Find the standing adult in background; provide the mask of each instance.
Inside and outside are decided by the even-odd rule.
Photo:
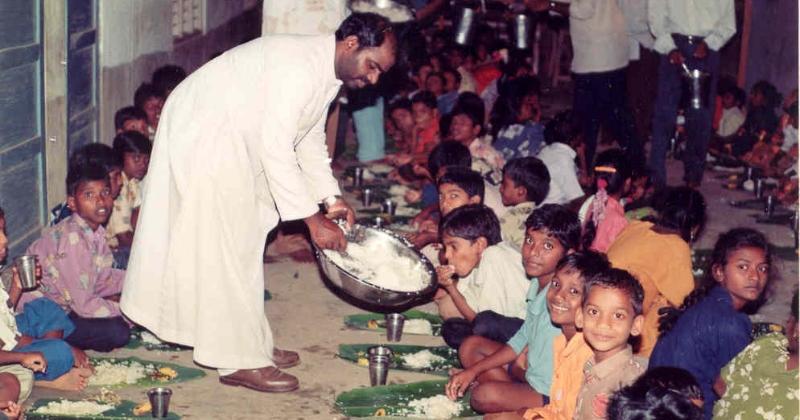
[[[666,169],[665,162],[668,142],[674,132],[677,113],[682,90],[681,79],[682,65],[710,73],[710,87],[706,106],[700,109],[686,109],[686,130],[688,139],[684,162],[684,182],[691,187],[699,186],[702,180],[707,149],[712,132],[711,127],[714,101],[719,73],[719,51],[736,32],[734,0],[648,0],[648,19],[651,31],[656,38],[655,49],[659,54],[658,86],[653,118],[653,136],[649,162],[654,183],[658,187],[666,186]]]
[[[627,108],[626,95],[626,72],[630,51],[629,37],[625,16],[616,0],[573,0],[569,3],[565,3],[543,0],[534,0],[528,4],[536,11],[546,10],[556,12],[569,17],[570,36],[573,49],[572,71],[575,85],[574,92],[574,110],[583,128],[587,167],[591,168],[595,153],[600,123],[604,122],[631,160],[635,161],[642,158],[641,146],[634,134],[633,121]]]
[[[121,302],[123,313],[164,340],[194,347],[194,361],[218,369],[221,383],[268,392],[283,392],[298,389],[298,379],[280,370],[300,363],[297,353],[275,349],[263,302],[264,271],[262,260],[266,235],[280,220],[304,220],[315,243],[322,248],[344,249],[346,243],[341,229],[318,210],[320,202],[325,204],[329,215],[340,214],[352,221],[353,211],[340,196],[339,185],[332,174],[324,140],[325,115],[342,83],[355,90],[377,82],[380,75],[394,65],[396,41],[388,20],[373,14],[352,14],[341,24],[335,35],[311,36],[276,35],[262,37],[226,52],[194,72],[172,92],[163,112],[149,168],[150,179],[142,205]]]

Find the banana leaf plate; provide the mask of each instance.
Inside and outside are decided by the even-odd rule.
[[[444,394],[445,380],[433,380],[413,383],[360,388],[345,392],[337,396],[335,406],[341,413],[349,417],[408,417],[413,410],[408,407],[409,402],[418,399],[431,397]],[[458,418],[466,418],[479,416],[469,405],[469,395],[467,394],[459,402],[461,406],[461,411]]]
[[[393,356],[390,368],[393,369],[427,373],[440,376],[448,376],[449,369],[461,367],[456,350],[445,346],[392,345],[385,345],[392,350]],[[343,359],[364,367],[368,367],[367,352],[368,349],[377,344],[339,344],[338,356]],[[405,357],[426,350],[435,355],[444,359],[432,362],[429,367],[413,367],[408,365],[405,361]]]
[[[205,372],[199,369],[186,367],[171,363],[157,361],[145,360],[134,357],[128,357],[126,358],[90,358],[90,362],[96,366],[99,362],[107,361],[115,365],[129,366],[133,363],[138,363],[147,367],[148,375],[131,384],[126,383],[99,385],[92,384],[90,379],[89,387],[95,387],[118,388],[124,387],[137,386],[145,387],[164,386],[171,384],[179,383],[201,378],[205,376]],[[175,376],[168,375],[172,372],[176,373]],[[158,371],[165,368],[165,372]]]
[[[350,328],[363,330],[367,330],[385,333],[385,321],[384,314],[378,313],[366,313],[362,314],[357,314],[346,316],[344,320],[345,325]],[[411,320],[426,320],[431,323],[432,331],[432,335],[437,336],[441,335],[441,329],[443,321],[440,316],[417,310],[412,309],[403,313],[406,317],[406,321]],[[404,328],[403,334],[428,335],[423,333],[416,333]]]
[[[191,348],[176,344],[160,341],[153,335],[146,330],[140,327],[131,328],[129,342],[125,347],[129,349],[136,349],[142,347],[149,351],[159,351],[172,352],[188,350]],[[144,336],[145,333],[153,337],[147,341],[145,341]],[[158,340],[158,343],[151,342],[153,339]]]
[[[139,419],[152,418],[150,411],[138,416],[132,412],[137,405],[134,401],[124,400],[117,405],[114,409],[106,411],[97,415],[88,415],[44,414],[36,413],[37,409],[51,402],[65,400],[64,399],[38,399],[25,414],[26,420],[74,420],[78,419],[85,420],[134,420]],[[171,420],[179,420],[180,416],[171,411],[164,419]],[[76,402],[80,400],[67,399],[66,400]]]

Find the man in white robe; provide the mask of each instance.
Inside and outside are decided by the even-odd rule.
[[[151,157],[147,189],[143,201],[121,301],[123,313],[164,340],[194,347],[194,361],[219,369],[221,383],[268,392],[283,392],[298,389],[298,379],[278,369],[299,364],[297,353],[275,349],[263,302],[264,275],[262,259],[266,235],[280,220],[304,220],[315,243],[324,248],[344,249],[346,242],[340,229],[319,211],[319,203],[325,203],[329,214],[342,213],[352,222],[353,210],[343,201],[326,152],[324,129],[326,110],[343,82],[348,88],[360,88],[373,83],[395,63],[396,40],[387,20],[374,14],[353,14],[344,21],[335,35],[317,36],[276,35],[263,37],[230,50],[193,73],[172,92],[164,108]]]

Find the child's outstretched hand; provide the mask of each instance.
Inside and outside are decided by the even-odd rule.
[[[470,369],[466,369],[452,376],[445,386],[445,391],[448,398],[452,400],[462,397],[466,391],[474,381],[477,375]]]
[[[24,367],[33,371],[34,372],[46,372],[47,363],[41,352],[30,352],[24,354],[20,363]]]
[[[455,273],[455,267],[452,265],[442,265],[436,268],[438,284],[442,287],[447,288],[454,286],[455,282],[453,278]]]
[[[21,413],[21,407],[16,402],[12,401],[7,401],[5,402],[0,402],[0,411],[8,417],[8,418],[13,420],[18,419]]]

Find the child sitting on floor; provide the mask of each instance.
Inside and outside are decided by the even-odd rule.
[[[411,150],[411,157],[414,162],[423,163],[427,160],[427,156],[439,141],[439,114],[437,108],[437,102],[435,97],[430,91],[421,91],[412,97],[412,113],[414,120],[415,128],[414,126],[413,144]]]
[[[613,394],[610,399],[607,410],[607,416],[609,420],[653,419],[654,420],[701,420],[703,416],[703,395],[699,385],[694,377],[684,369],[669,367],[658,367],[647,371],[632,384],[622,388]]]
[[[122,316],[118,302],[121,291],[125,273],[112,267],[113,258],[102,225],[107,222],[111,212],[112,200],[107,172],[103,167],[86,164],[71,168],[67,176],[68,205],[74,214],[55,226],[44,229],[41,237],[28,248],[27,253],[36,255],[43,268],[42,285],[40,289],[24,295],[22,301],[26,303],[41,297],[47,297],[68,312],[70,318],[75,325],[75,331],[67,337],[66,341],[77,348],[107,351],[126,345],[129,339],[129,325]]]
[[[588,251],[568,254],[558,262],[556,274],[553,278],[547,293],[547,304],[552,323],[560,327],[562,334],[556,337],[553,346],[553,377],[549,395],[550,402],[541,408],[522,409],[514,413],[504,413],[497,415],[487,415],[486,420],[538,419],[555,420],[571,420],[574,415],[578,393],[584,378],[583,371],[584,365],[592,355],[592,350],[586,342],[582,333],[578,331],[575,322],[576,314],[580,311],[583,299],[585,284],[595,275],[609,269],[610,265],[604,255],[594,252]]]
[[[525,221],[534,209],[541,204],[547,194],[550,182],[550,176],[546,166],[537,158],[531,157],[510,159],[503,169],[503,176],[500,191],[503,205],[509,208],[500,219],[502,239],[513,246],[516,250],[520,250],[525,236]]]
[[[389,118],[394,125],[395,129],[394,143],[396,150],[396,154],[404,154],[409,155],[411,152],[411,147],[413,143],[414,124],[411,101],[405,98],[401,98],[393,102],[389,105],[388,114]],[[386,158],[391,160],[394,155],[390,155]]]
[[[442,329],[442,337],[450,347],[458,349],[464,339],[472,334],[484,336],[496,341],[505,341],[511,337],[523,322],[525,311],[524,298],[530,283],[519,263],[521,259],[520,253],[501,241],[499,221],[490,208],[479,204],[458,207],[444,217],[439,228],[440,240],[444,247],[445,264],[436,268],[439,286],[448,294],[436,300],[440,313],[445,320]]]
[[[108,244],[115,252],[115,261],[118,267],[123,268],[127,266],[127,259],[133,239],[136,214],[141,203],[141,182],[147,173],[152,144],[143,134],[132,131],[128,131],[118,134],[114,139],[113,147],[118,159],[123,165],[121,189],[113,204],[113,210],[106,226],[106,236],[108,240]]]
[[[722,369],[720,376],[721,381],[719,389],[724,389],[720,399],[714,407],[714,417],[719,419],[740,418],[744,419],[755,418],[798,418],[798,401],[800,378],[798,367],[798,340],[800,329],[798,322],[798,292],[795,291],[791,304],[791,313],[785,325],[785,335],[777,332],[765,335],[755,340]]]
[[[710,420],[717,396],[714,389],[719,381],[720,370],[751,342],[752,324],[744,310],[750,309],[762,299],[762,294],[768,282],[771,262],[770,247],[765,237],[759,232],[746,228],[737,228],[721,234],[713,250],[707,275],[702,284],[687,297],[679,309],[665,310],[661,320],[661,335],[650,357],[650,367],[671,366],[685,369],[694,375],[702,388],[705,402],[704,418]]]
[[[605,419],[608,401],[610,394],[631,383],[647,369],[647,359],[634,356],[628,339],[640,335],[643,322],[642,309],[644,292],[638,281],[625,270],[610,269],[591,278],[585,285],[582,309],[576,316],[576,326],[582,329],[585,339],[594,352],[583,368],[584,380],[578,395],[574,419]]]
[[[81,350],[70,346],[63,340],[75,330],[74,325],[60,307],[49,299],[41,298],[29,302],[15,315],[23,290],[17,268],[13,267],[12,281],[0,289],[0,301],[7,304],[0,306],[0,339],[3,350],[18,353],[20,357],[33,357],[37,355],[43,357],[45,363],[38,369],[34,366],[36,384],[43,387],[74,391],[82,390],[87,384],[87,378],[92,374],[87,355]],[[0,264],[6,258],[8,241],[4,231],[6,225],[4,212],[0,208]],[[29,388],[23,393],[26,397],[30,392]],[[37,273],[40,277],[41,268],[37,266]]]
[[[472,157],[472,169],[477,171],[496,185],[500,180],[500,175],[505,162],[502,156],[491,144],[490,136],[483,136],[483,124],[482,115],[476,111],[463,107],[456,107],[450,115],[451,117],[448,140],[457,142],[467,147]]]
[[[558,114],[546,124],[544,131],[544,141],[546,145],[536,155],[547,167],[550,174],[550,186],[544,203],[551,204],[561,204],[565,205],[585,195],[578,178],[579,167],[576,161],[581,160],[572,144],[580,137],[573,121],[572,115],[568,110]]]
[[[148,129],[147,116],[143,110],[133,106],[127,106],[129,107],[120,108],[115,114],[114,118],[116,134],[119,134],[126,131],[135,131],[147,136],[148,134]]]
[[[589,197],[579,213],[582,217],[583,223],[583,233],[582,244],[584,248],[605,253],[619,234],[628,225],[623,205],[619,202],[631,186],[631,171],[624,152],[619,149],[611,149],[600,153],[597,157],[594,169],[596,192],[593,196]],[[586,208],[585,217],[583,212]]]
[[[461,397],[477,378],[479,384],[471,391],[471,406],[480,412],[487,413],[518,410],[524,408],[541,407],[549,402],[549,393],[553,377],[553,341],[562,332],[553,325],[547,310],[546,295],[552,281],[559,261],[578,247],[580,238],[580,225],[575,213],[560,205],[546,205],[533,211],[526,223],[526,237],[522,252],[522,261],[526,274],[532,279],[527,293],[527,307],[525,321],[513,337],[506,342],[498,342],[479,337],[471,337],[464,341],[459,351],[459,357],[465,370],[452,376],[446,387],[446,394],[451,400]],[[524,378],[519,374],[524,370]]]
[[[154,85],[147,83],[142,83],[136,90],[134,94],[134,106],[144,111],[147,117],[147,137],[152,141],[154,138],[164,103],[164,98],[161,93]]]

